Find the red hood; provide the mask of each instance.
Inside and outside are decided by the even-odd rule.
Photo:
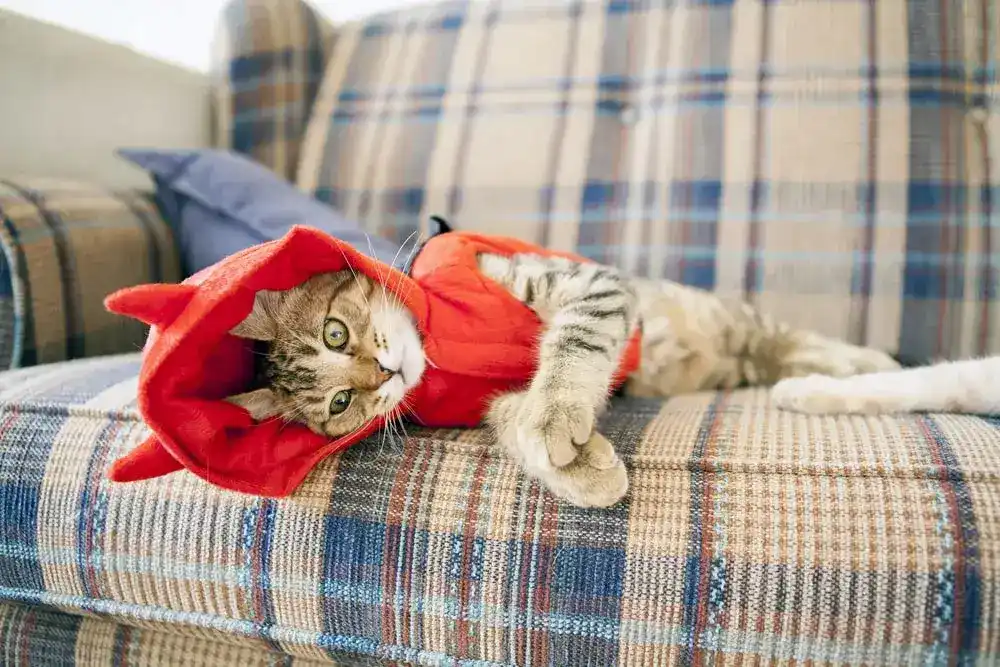
[[[185,468],[208,482],[233,490],[268,496],[287,496],[320,460],[365,438],[383,424],[379,417],[360,431],[332,442],[302,425],[285,423],[277,418],[256,424],[245,410],[220,399],[246,390],[253,378],[252,345],[227,333],[250,313],[258,290],[288,290],[317,274],[350,268],[366,275],[395,292],[412,314],[421,333],[426,333],[427,299],[421,287],[408,276],[360,253],[351,246],[311,228],[295,227],[283,238],[248,249],[207,268],[178,285],[143,285],[118,291],[105,300],[108,310],[144,321],[151,326],[139,378],[138,407],[152,434],[145,442],[113,465],[109,476],[116,481],[131,481],[151,478]]]

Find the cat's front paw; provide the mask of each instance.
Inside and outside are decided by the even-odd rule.
[[[532,458],[532,464],[539,467],[549,464],[555,468],[561,468],[570,464],[578,457],[581,447],[589,441],[594,428],[595,410],[592,405],[567,396],[561,397],[548,396],[540,392],[530,390],[514,399],[516,405],[508,413],[514,424],[518,439],[526,455]]]
[[[541,481],[554,495],[581,507],[607,507],[619,501],[627,493],[628,481],[624,465],[607,439],[593,430],[595,411],[589,406],[549,402],[530,392],[507,395],[495,401],[490,412],[490,419],[500,443],[524,468],[527,473]]]
[[[555,495],[579,507],[609,507],[619,502],[627,493],[629,484],[626,470],[624,464],[615,452],[610,442],[596,430],[580,448],[580,453],[573,462],[563,467],[541,471],[535,475]]]
[[[779,408],[807,414],[865,413],[872,413],[870,402],[865,401],[852,390],[851,383],[844,379],[816,374],[803,377],[791,378],[780,381],[771,390],[772,401]]]

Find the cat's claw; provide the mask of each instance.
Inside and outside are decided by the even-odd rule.
[[[553,494],[579,507],[609,507],[620,501],[627,493],[629,484],[626,470],[622,461],[615,453],[610,442],[600,433],[594,432],[591,437],[581,448],[581,454],[569,465],[561,468],[543,472],[537,476]]]

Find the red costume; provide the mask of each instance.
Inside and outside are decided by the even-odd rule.
[[[110,295],[105,304],[110,310],[142,320],[151,326],[139,376],[138,408],[152,433],[140,446],[114,464],[109,475],[115,482],[147,479],[185,468],[211,483],[229,489],[267,496],[289,495],[320,460],[370,435],[383,424],[377,418],[358,433],[332,441],[298,424],[285,424],[276,418],[256,424],[246,411],[222,399],[247,390],[253,378],[252,344],[227,333],[250,313],[257,290],[288,290],[316,274],[354,268],[393,290],[413,315],[429,363],[419,384],[409,393],[413,421],[430,427],[470,427],[478,425],[488,406],[488,399],[500,392],[524,387],[534,374],[541,324],[535,313],[477,270],[477,253],[558,255],[588,261],[573,255],[546,250],[518,240],[456,231],[432,237],[418,254],[408,276],[357,252],[354,248],[314,229],[295,227],[282,239],[256,246],[229,257],[176,285],[139,285]],[[639,364],[638,334],[625,350],[614,382],[617,386]]]

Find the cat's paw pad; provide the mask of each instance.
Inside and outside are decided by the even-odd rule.
[[[626,468],[608,440],[593,430],[594,410],[560,408],[548,411],[528,393],[506,395],[494,403],[490,412],[490,419],[500,443],[529,475],[541,481],[554,495],[575,505],[585,507],[607,507],[619,501],[629,489]],[[567,456],[564,450],[568,447],[572,449],[572,457]],[[569,459],[562,466],[555,463]]]
[[[818,414],[853,412],[849,393],[845,392],[844,382],[840,379],[822,375],[810,375],[805,377],[791,378],[780,381],[771,389],[771,399],[776,407],[801,413]]]
[[[621,500],[627,492],[629,485],[627,473],[624,464],[614,451],[610,442],[601,433],[593,432],[589,440],[580,447],[580,455],[571,463],[563,467],[533,471],[536,477],[556,496],[577,506],[602,508],[612,506]]]
[[[581,448],[588,442],[594,429],[595,411],[592,405],[570,400],[554,400],[530,392],[502,399],[507,403],[506,416],[512,423],[518,447],[529,464],[541,468],[547,465],[556,468],[562,468],[577,459]]]

